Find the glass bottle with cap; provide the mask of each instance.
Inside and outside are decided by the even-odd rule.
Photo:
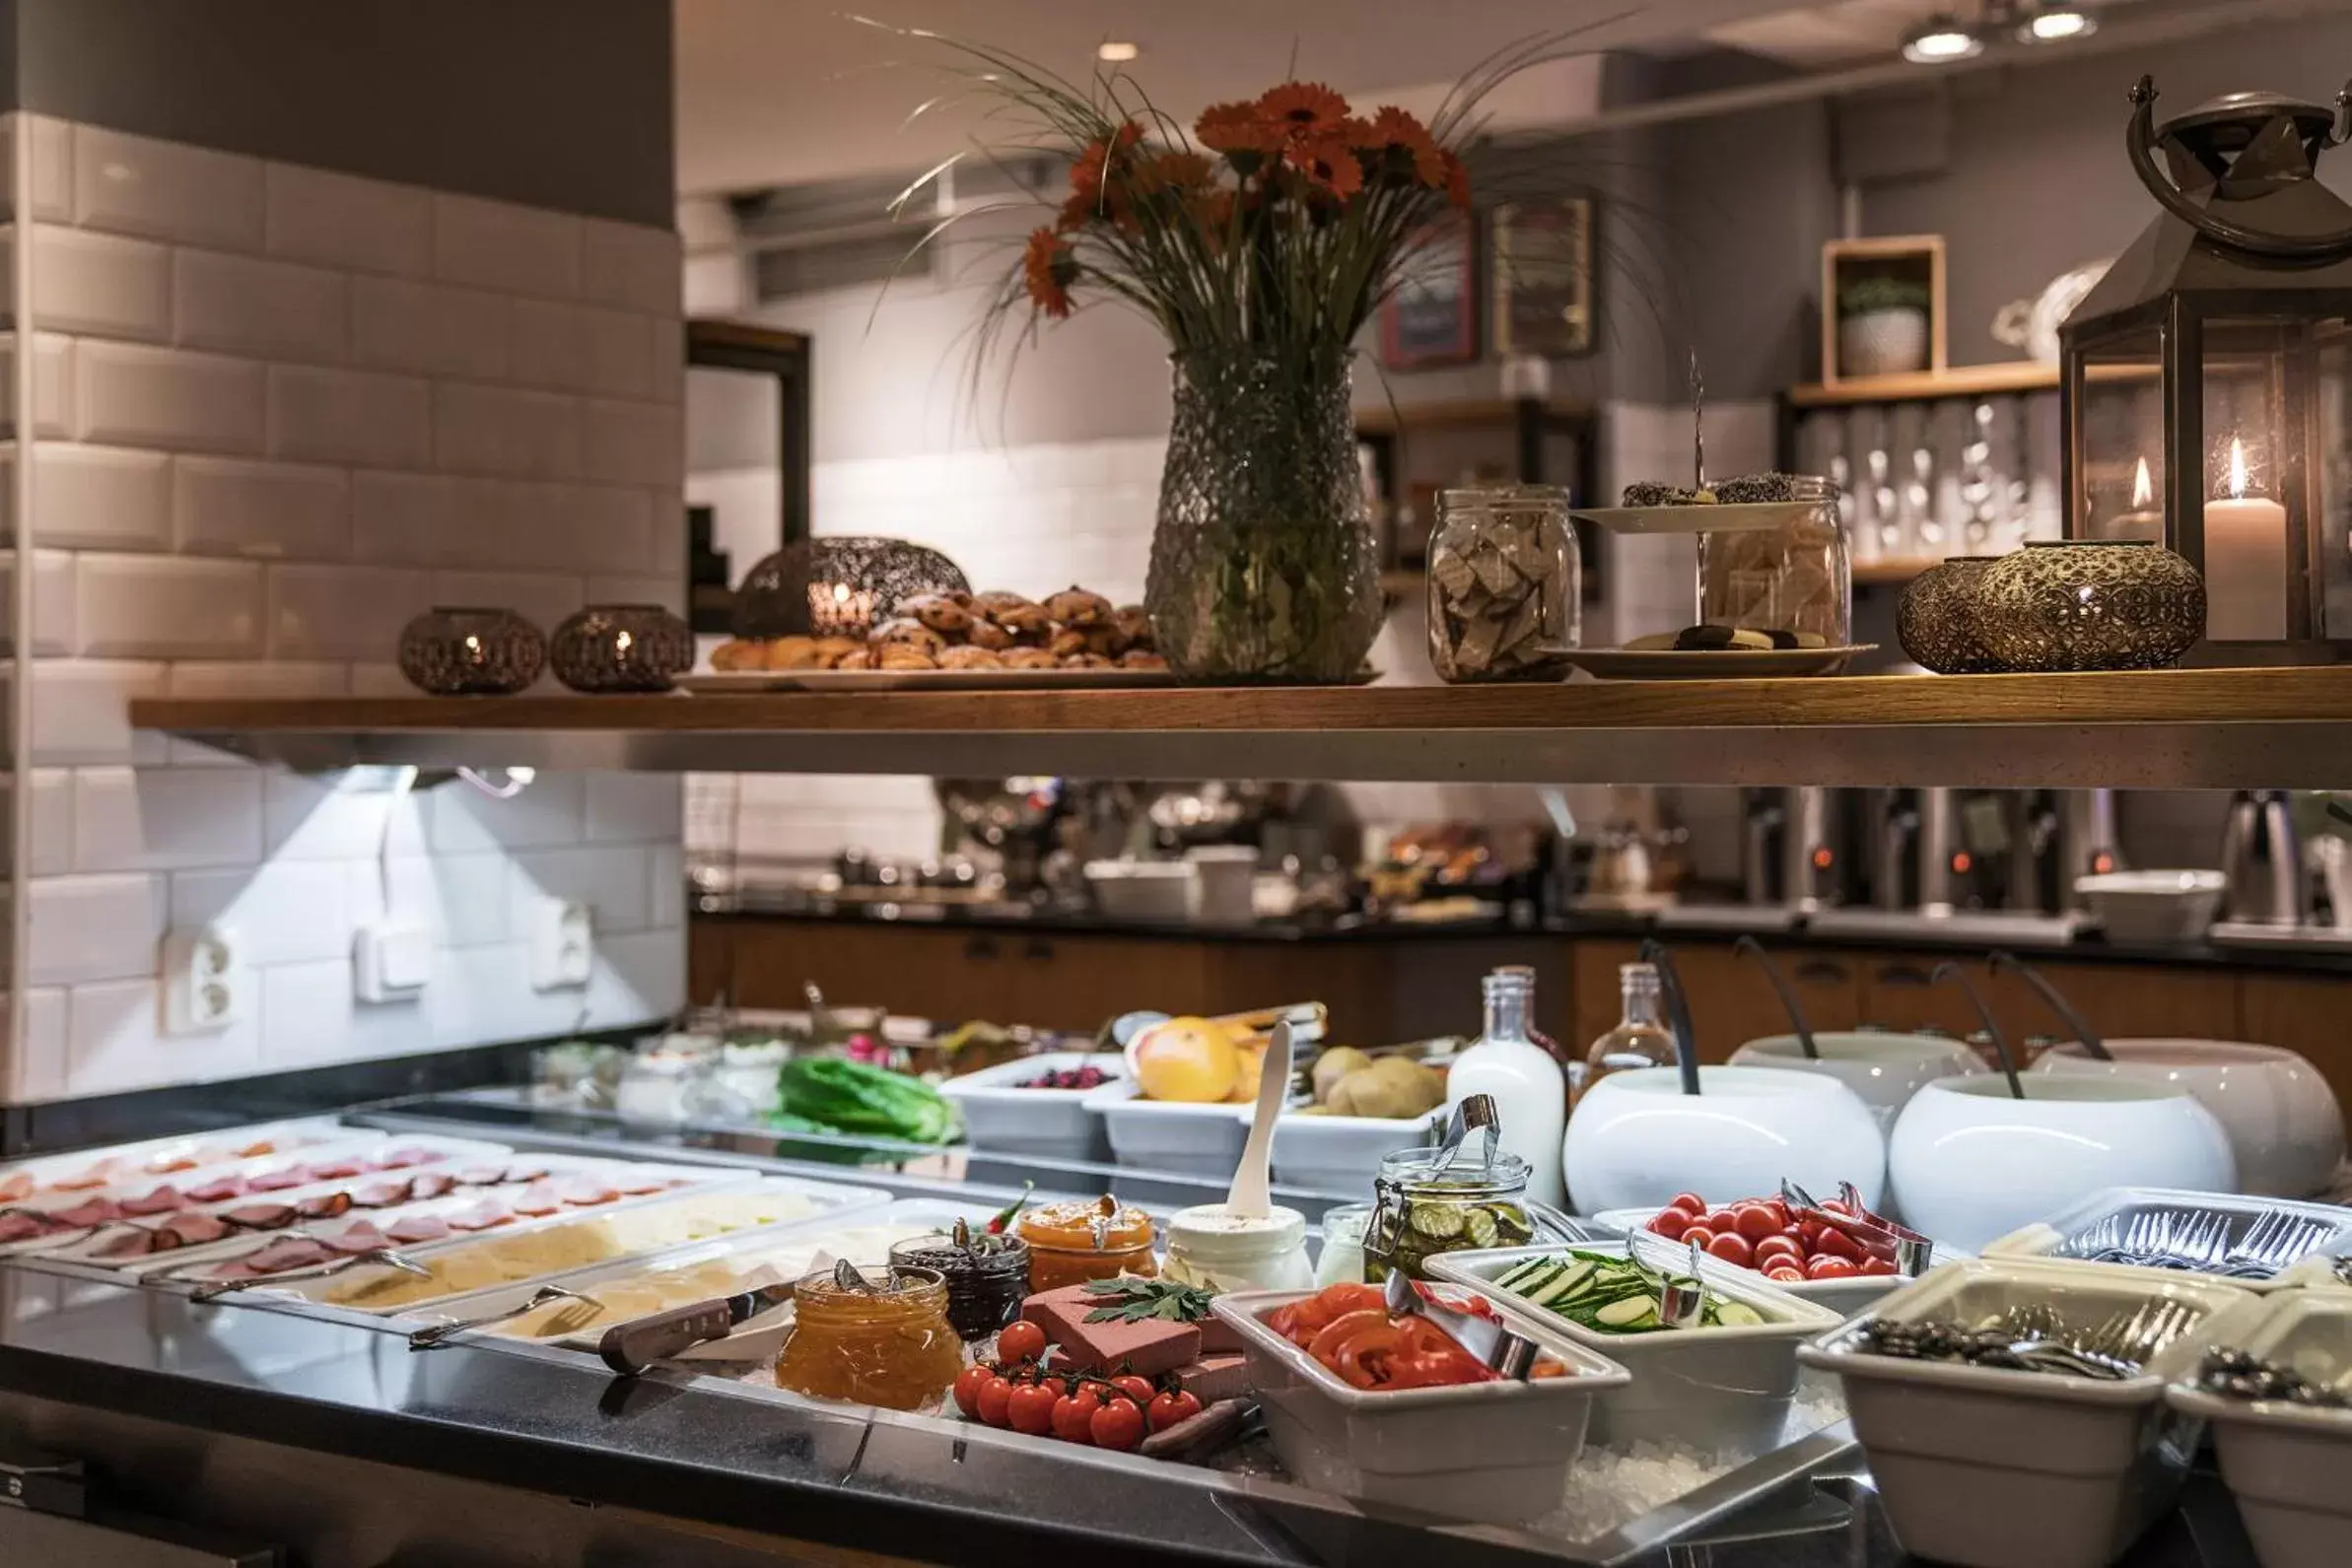
[[[1660,979],[1655,965],[1643,961],[1620,965],[1622,1006],[1620,1022],[1593,1042],[1583,1061],[1570,1067],[1571,1094],[1578,1098],[1600,1079],[1613,1071],[1678,1064],[1674,1038],[1662,1015]]]
[[[1510,966],[1494,970],[1484,982],[1485,1023],[1480,1040],[1452,1061],[1447,1077],[1447,1104],[1450,1112],[1475,1095],[1486,1095],[1507,1110],[1500,1131],[1500,1149],[1526,1164],[1526,1195],[1556,1207],[1565,1203],[1561,1145],[1566,1118],[1566,1077],[1557,1059],[1530,1036],[1535,975],[1529,966]]]

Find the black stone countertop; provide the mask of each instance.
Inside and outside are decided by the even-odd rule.
[[[1124,1563],[1360,1564],[1428,1559],[1470,1567],[1588,1560],[1565,1541],[1511,1528],[1451,1526],[1424,1516],[1373,1514],[1282,1480],[1105,1454],[949,1421],[812,1402],[718,1377],[663,1373],[618,1381],[591,1357],[552,1347],[460,1344],[419,1354],[374,1318],[255,1299],[198,1307],[171,1288],[136,1288],[22,1258],[0,1265],[0,1408],[13,1393],[311,1450],[920,1560],[1034,1567],[1040,1548],[1100,1549]],[[1797,1481],[1678,1540],[1619,1558],[1630,1568],[1890,1568],[1906,1562],[1852,1463],[1830,1460],[1815,1481]],[[2253,1568],[2233,1505],[2217,1482],[2202,1476],[2183,1505],[2121,1562],[2121,1568]]]

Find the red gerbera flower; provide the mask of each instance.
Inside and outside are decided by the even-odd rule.
[[[1435,188],[1442,188],[1448,179],[1444,153],[1423,124],[1408,111],[1391,105],[1380,108],[1371,122],[1371,135],[1375,144],[1384,149],[1401,149],[1411,156],[1416,176],[1422,184]]]
[[[1293,137],[1310,136],[1330,130],[1349,115],[1349,101],[1328,86],[1318,83],[1289,82],[1271,89],[1260,98],[1256,106],[1260,118],[1281,124]]]
[[[1286,133],[1284,126],[1268,120],[1256,102],[1229,102],[1210,106],[1196,121],[1195,134],[1203,146],[1221,154],[1271,154],[1278,151]]]
[[[1054,318],[1068,318],[1073,307],[1068,288],[1079,274],[1072,247],[1052,227],[1041,227],[1032,233],[1024,250],[1023,271],[1026,290],[1036,309]]]
[[[1363,170],[1350,139],[1338,136],[1293,140],[1284,153],[1284,161],[1334,195],[1345,198],[1358,192],[1363,186]]]
[[[1095,138],[1083,148],[1071,170],[1071,182],[1073,194],[1091,198],[1100,194],[1110,173],[1127,162],[1128,156],[1141,140],[1144,127],[1131,119],[1119,127],[1110,138]]]
[[[1472,195],[1468,170],[1464,162],[1452,151],[1440,149],[1445,173],[1444,184],[1450,203],[1459,210],[1468,211],[1472,208]]]

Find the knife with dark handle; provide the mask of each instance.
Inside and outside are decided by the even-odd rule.
[[[636,1377],[658,1362],[703,1343],[726,1338],[740,1325],[793,1299],[793,1285],[782,1282],[672,1309],[612,1326],[599,1338],[597,1353],[607,1366],[621,1376]]]

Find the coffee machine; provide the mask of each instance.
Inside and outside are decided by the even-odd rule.
[[[1794,786],[1777,789],[1744,790],[1742,833],[1742,876],[1744,896],[1751,906],[1783,906],[1805,914],[1844,902],[1847,871],[1845,811],[1841,792],[1823,786]]]

